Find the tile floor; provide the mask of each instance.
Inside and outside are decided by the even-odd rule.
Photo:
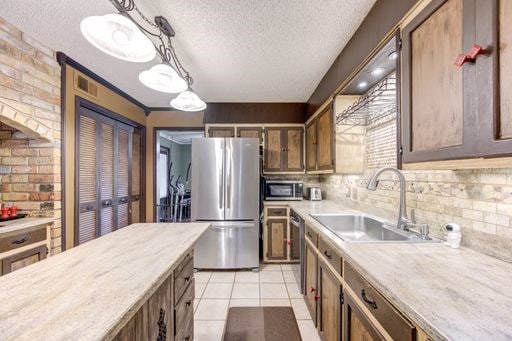
[[[310,315],[295,280],[293,272],[296,268],[292,265],[282,264],[263,264],[259,273],[248,271],[233,271],[199,272],[195,273],[195,294],[196,298],[194,304],[195,309],[194,322],[194,340],[199,341],[207,340],[212,341],[221,340],[228,309],[232,306],[289,306],[293,308],[301,335],[304,341],[310,341],[320,340]]]

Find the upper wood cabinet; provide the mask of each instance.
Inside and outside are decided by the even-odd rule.
[[[265,146],[264,151],[265,157],[264,168],[264,172],[268,173],[281,172],[283,173],[304,172],[304,163],[303,159],[304,151],[303,149],[304,127],[267,127],[265,130]]]
[[[402,64],[402,137],[403,159],[405,163],[480,157],[512,154],[512,82],[508,76],[512,69],[511,34],[504,28],[509,27],[512,19],[512,4],[504,0],[479,1],[475,0],[433,0],[403,29],[402,36],[403,45]],[[461,66],[455,65],[459,55],[470,55],[475,44],[483,47],[484,53],[468,60]]]
[[[236,136],[242,138],[259,138],[261,144],[262,140],[262,128],[260,127],[237,127],[237,132]]]
[[[219,127],[215,126],[217,127],[210,127],[208,131],[208,136],[211,137],[235,137],[235,127]]]
[[[330,105],[329,108],[322,112],[306,126],[306,168],[308,172],[331,170],[333,170],[334,164],[334,149],[333,145],[334,141],[333,132],[333,113],[332,108]]]

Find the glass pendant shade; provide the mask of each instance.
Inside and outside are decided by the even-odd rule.
[[[206,109],[206,103],[201,100],[194,92],[188,90],[181,93],[175,98],[170,102],[171,106],[178,110],[187,111],[200,111]]]
[[[100,50],[112,56],[126,61],[135,62],[147,62],[153,60],[157,54],[154,46],[150,39],[140,31],[140,30],[131,20],[120,14],[108,14],[103,16],[92,16],[84,18],[81,22],[80,27],[83,36],[93,45]]]
[[[187,82],[182,78],[178,74],[170,65],[166,64],[159,64],[154,66],[150,69],[142,72],[139,75],[139,80],[146,86],[150,88],[161,92],[170,93],[180,93],[187,90],[188,86]]]

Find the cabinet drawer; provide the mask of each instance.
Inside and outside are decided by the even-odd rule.
[[[281,207],[283,208],[268,208],[267,211],[267,216],[287,216],[287,211],[286,207]]]
[[[192,281],[181,298],[176,304],[175,311],[175,325],[177,334],[187,325],[189,320],[193,320],[193,311],[194,307],[193,303],[194,299],[194,281]]]
[[[356,272],[354,268],[349,263],[345,262],[344,273],[344,277],[346,282],[356,295],[359,300],[370,310],[372,314],[387,332],[394,340],[415,340],[415,328],[396,310],[392,307],[390,303],[373,288],[369,284],[360,274]]]
[[[38,242],[46,240],[47,236],[47,231],[46,226],[38,226],[38,227],[26,229],[19,231],[15,231],[11,233],[7,233],[0,238],[0,253],[6,252],[11,250]]]
[[[326,261],[330,263],[334,268],[339,275],[342,276],[342,259],[340,255],[321,237],[319,237],[318,246],[320,252]]]
[[[193,281],[193,259],[190,259],[179,274],[176,270],[174,273],[174,302],[178,302],[190,283]]]
[[[185,267],[186,266],[188,265],[190,259],[193,259],[193,249],[186,254],[180,263],[176,268],[174,272],[176,276],[177,275],[180,274]]]
[[[192,341],[193,339],[194,328],[193,327],[194,323],[193,322],[193,316],[191,315],[186,322],[186,324],[182,326],[182,328],[177,331],[174,341]]]
[[[316,246],[318,246],[318,234],[311,229],[307,224],[305,227],[305,236]]]

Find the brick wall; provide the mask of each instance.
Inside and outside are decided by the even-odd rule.
[[[443,238],[444,234],[441,230],[442,225],[449,222],[458,223],[462,229],[462,244],[475,250],[512,263],[512,168],[508,169],[487,169],[447,171],[404,171],[407,182],[407,203],[409,214],[414,213],[417,223],[430,223],[432,235]],[[367,172],[361,175],[324,175],[320,177],[321,186],[328,199],[345,203],[368,212],[372,212],[395,221],[399,203],[399,184],[392,174],[384,174],[377,191],[368,191],[366,185],[373,172]]]
[[[25,213],[35,216],[53,217],[57,218],[51,229],[51,255],[61,252],[61,192],[60,163],[61,151],[60,144],[61,132],[60,67],[56,61],[55,53],[0,18],[0,122],[0,168],[1,202],[16,205]]]

